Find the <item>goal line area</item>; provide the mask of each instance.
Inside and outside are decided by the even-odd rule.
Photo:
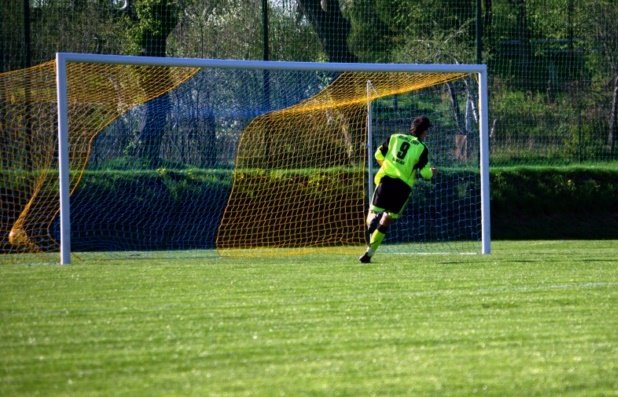
[[[299,257],[313,258],[319,262],[321,257],[328,261],[338,257],[341,261],[356,264],[358,256],[362,253],[365,248],[361,245],[350,246],[287,248],[238,248],[221,250],[213,249],[159,250],[131,251],[106,251],[72,252],[72,264],[106,263],[111,262],[134,263],[160,261],[206,261],[202,263],[216,263],[222,259],[236,263],[253,263],[257,258],[261,260],[280,259],[288,259],[290,263],[295,263]],[[385,244],[380,249],[381,256],[375,260],[375,264],[389,264],[393,262],[392,255],[396,258],[412,258],[416,256],[462,256],[479,255],[476,242],[469,242],[470,251],[458,251],[461,247],[445,249],[443,243],[407,244]],[[58,263],[58,252],[48,252],[46,253],[27,253],[13,254],[0,256],[0,264],[25,265],[31,266],[42,265],[49,265]]]
[[[71,263],[71,253],[89,252],[114,256],[148,252],[248,252],[252,255],[267,255],[271,252],[304,254],[325,249],[342,252],[364,245],[364,221],[376,168],[372,153],[391,133],[407,131],[412,118],[422,114],[429,116],[434,126],[427,142],[433,163],[441,171],[433,181],[417,183],[404,216],[393,226],[383,249],[405,252],[490,252],[488,183],[486,66],[480,65],[355,64],[165,58],[59,53],[55,62],[0,75],[3,91],[0,112],[9,115],[0,140],[3,157],[0,179],[2,206],[0,250],[1,254],[60,253],[60,263]]]

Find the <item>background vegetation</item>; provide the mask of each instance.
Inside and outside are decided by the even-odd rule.
[[[0,72],[17,69],[51,59],[56,51],[66,51],[219,58],[311,61],[382,62],[485,63],[489,64],[493,152],[500,161],[517,161],[531,157],[539,161],[539,152],[553,162],[558,152],[562,161],[589,159],[604,161],[616,158],[618,75],[618,11],[613,0],[320,0],[6,0],[0,6]]]
[[[217,228],[211,226],[219,224],[232,186],[232,170],[202,169],[168,170],[162,167],[157,170],[129,171],[89,171],[84,175],[80,188],[72,198],[72,231],[80,239],[74,239],[72,247],[76,251],[195,249],[215,248]],[[490,172],[492,228],[492,239],[611,239],[618,235],[618,206],[615,199],[618,195],[618,167],[579,166],[495,167]],[[410,208],[399,223],[415,225],[414,241],[420,242],[435,240],[432,216],[439,213],[444,224],[453,226],[452,230],[440,229],[440,235],[453,239],[474,239],[478,237],[465,235],[467,229],[459,227],[456,221],[461,215],[451,203],[468,190],[479,191],[478,179],[465,175],[470,171],[445,169],[432,184],[419,184],[414,191],[415,206],[428,207],[427,211],[419,212]],[[313,205],[330,208],[332,203],[324,202],[322,190],[338,189],[344,197],[355,197],[358,193],[353,186],[339,186],[344,171],[334,170],[331,178],[327,173],[321,176],[319,188],[315,188],[311,182],[315,175],[312,169],[283,174],[257,175],[265,185],[282,183],[282,179],[295,179],[294,185],[314,199]],[[435,188],[441,189],[444,202],[434,203],[433,197]],[[398,243],[398,234],[393,232],[389,238],[390,243]],[[59,225],[55,222],[51,232],[59,237]],[[8,230],[0,230],[0,236],[8,236]],[[345,179],[365,177],[349,175]],[[406,234],[401,236],[406,242],[410,237]]]
[[[615,201],[618,113],[618,8],[612,0],[232,0],[7,0],[0,3],[0,72],[26,67],[51,59],[56,51],[219,58],[343,62],[487,63],[490,71],[490,166],[503,168],[492,171],[493,237],[616,237],[612,224],[618,211]],[[228,79],[227,91],[217,97],[210,88],[210,76],[198,75],[187,89],[196,101],[186,106],[179,97],[165,95],[132,112],[133,121],[123,118],[113,125],[104,146],[120,148],[120,154],[141,157],[147,169],[160,167],[161,144],[194,166],[231,168],[234,148],[228,132],[265,110],[289,106],[307,93],[280,96],[290,76],[279,78],[272,74],[269,92],[259,106],[254,100],[263,86],[262,76]],[[440,111],[451,115],[439,120],[442,135],[465,135],[474,130],[474,82],[466,81],[448,85],[440,95],[450,98],[450,109]],[[390,110],[411,105],[402,97],[398,103],[387,104],[382,117],[386,118]],[[95,146],[90,162],[95,166],[107,160]],[[433,102],[412,104],[411,109],[430,113]],[[2,151],[12,147],[13,137],[0,135]],[[171,124],[185,132],[174,136],[165,133]],[[88,197],[88,183],[101,183],[86,178],[82,197]],[[210,109],[228,108],[217,117]],[[384,124],[380,128],[389,133],[395,126]],[[306,83],[316,88],[320,81]],[[228,100],[240,108],[228,107]],[[578,167],[593,164],[593,168]]]

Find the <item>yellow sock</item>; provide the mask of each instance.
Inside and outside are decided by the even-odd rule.
[[[370,240],[370,244],[369,245],[372,252],[375,252],[383,241],[386,234],[378,229],[372,233]]]

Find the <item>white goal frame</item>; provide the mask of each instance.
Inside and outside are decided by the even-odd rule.
[[[487,66],[483,64],[394,64],[342,63],[228,60],[191,58],[155,57],[70,53],[58,52],[56,56],[56,81],[58,108],[58,148],[60,207],[60,264],[71,264],[71,248],[70,197],[67,81],[67,64],[71,62],[79,63],[92,62],[106,64],[121,64],[184,67],[215,68],[232,69],[236,68],[249,69],[271,70],[377,72],[439,72],[478,74],[478,78],[480,157],[481,211],[481,254],[491,253],[490,220],[489,153]]]

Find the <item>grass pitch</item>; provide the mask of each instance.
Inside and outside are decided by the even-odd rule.
[[[356,256],[320,255],[243,259],[207,257],[201,258],[105,260],[83,254],[77,264],[66,266],[6,263],[0,266],[0,396],[368,396],[618,396],[618,241],[537,241],[533,242],[494,242],[491,256],[377,254],[372,265],[359,265]]]

